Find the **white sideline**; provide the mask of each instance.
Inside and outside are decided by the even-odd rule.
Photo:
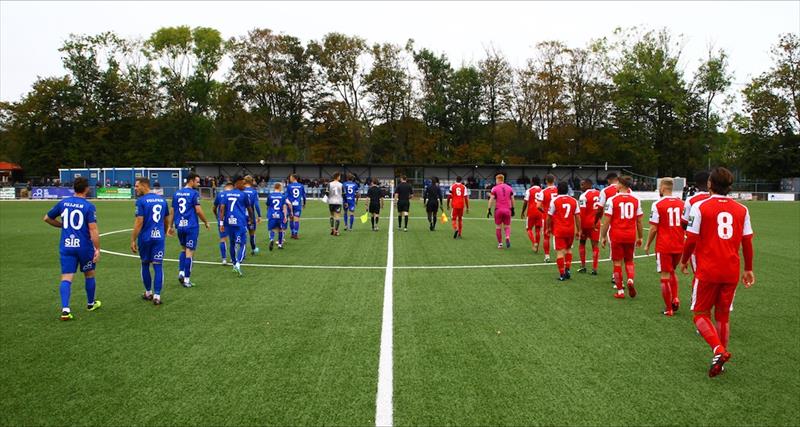
[[[393,233],[394,225],[393,221],[394,215],[393,198],[390,203],[389,224],[387,224],[388,234],[388,243],[384,290],[380,347],[376,401],[375,426],[380,427],[390,427],[393,423],[393,267]]]
[[[530,267],[551,266],[555,265],[553,262],[504,264],[470,265],[433,265],[411,266],[394,266],[392,261],[393,269],[403,270],[420,269],[475,269],[498,268],[523,268]],[[382,266],[349,266],[327,265],[310,265],[276,264],[244,263],[243,266],[250,267],[280,268],[289,269],[322,269],[345,270],[380,270],[386,268]],[[138,255],[101,249],[101,253],[112,255],[139,259]],[[133,229],[124,229],[101,233],[99,237],[126,232],[130,232]],[[194,260],[193,264],[214,265],[220,265],[220,262],[214,262],[198,260]],[[643,255],[635,255],[634,258],[644,258],[656,256],[655,254]],[[164,258],[163,261],[174,262],[178,262],[177,259]],[[610,258],[597,260],[600,262],[610,262]],[[390,237],[393,241],[392,231],[390,229]],[[393,221],[393,215],[390,215],[390,221]]]

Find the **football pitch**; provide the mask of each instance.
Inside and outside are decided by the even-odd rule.
[[[476,202],[465,220],[463,240],[454,240],[449,222],[429,232],[421,201],[413,201],[408,233],[389,223],[389,203],[383,211],[379,233],[357,219],[354,231],[330,237],[325,204],[309,200],[301,225],[301,240],[290,240],[284,250],[267,251],[265,223],[259,230],[260,254],[246,258],[242,279],[219,263],[217,232],[202,230],[192,278],[197,286],[188,290],[177,284],[177,262],[166,261],[162,307],[143,302],[138,258],[128,250],[134,201],[96,202],[103,252],[97,271],[97,296],[104,304],[97,312],[86,312],[82,278],[77,275],[72,288],[73,322],[60,322],[58,231],[40,220],[54,202],[0,202],[0,386],[0,425],[375,425],[389,232],[393,232],[393,354],[393,424],[406,425],[799,425],[800,417],[800,203],[748,202],[755,232],[755,287],[739,289],[731,319],[731,359],[723,376],[707,379],[710,351],[691,323],[689,277],[679,275],[682,306],[674,318],[664,318],[654,258],[637,251],[637,298],[612,299],[609,262],[601,262],[599,277],[577,274],[573,264],[573,280],[558,283],[556,267],[532,252],[521,220],[514,220],[511,249],[498,250],[485,202]],[[179,255],[178,239],[168,238],[167,257],[173,261]]]

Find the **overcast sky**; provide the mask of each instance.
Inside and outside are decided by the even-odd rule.
[[[483,57],[484,48],[491,44],[506,54],[513,65],[521,65],[533,54],[536,42],[558,38],[572,47],[584,46],[589,40],[610,34],[615,27],[642,26],[653,28],[667,27],[675,34],[686,35],[683,63],[692,71],[710,44],[728,51],[736,82],[741,83],[767,69],[770,63],[769,48],[783,32],[800,32],[800,1],[766,2],[433,2],[70,2],[42,2],[0,1],[0,101],[15,101],[28,92],[36,78],[64,74],[58,49],[71,32],[91,34],[112,30],[125,37],[146,37],[160,27],[181,25],[214,27],[226,38],[241,35],[256,27],[267,28],[299,37],[303,41],[321,38],[325,33],[334,31],[358,35],[372,42],[393,42],[403,45],[408,38],[416,39],[415,45],[446,53],[452,64],[475,63]]]

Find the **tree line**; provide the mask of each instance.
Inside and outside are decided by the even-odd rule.
[[[501,50],[489,46],[480,61],[454,66],[445,54],[416,46],[412,39],[403,45],[369,42],[358,36],[332,33],[310,42],[265,28],[226,40],[214,28],[164,27],[143,39],[125,39],[114,33],[70,35],[59,50],[67,75],[40,77],[18,102],[0,103],[0,157],[21,164],[29,175],[50,175],[59,167],[126,165],[181,165],[190,160],[346,163],[601,163],[629,164],[643,174],[688,176],[710,164],[734,167],[750,178],[772,179],[800,175],[800,35],[783,33],[771,48],[772,60],[763,73],[740,85],[734,82],[725,50],[711,48],[695,70],[684,70],[683,39],[665,30],[619,29],[580,48],[557,41],[541,41],[523,67],[513,67]]]

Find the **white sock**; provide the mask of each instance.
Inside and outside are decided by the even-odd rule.
[[[156,299],[160,299],[160,295],[158,294],[154,294],[154,298]]]
[[[63,310],[61,311],[69,313],[71,311],[69,307],[65,307],[61,309]]]

